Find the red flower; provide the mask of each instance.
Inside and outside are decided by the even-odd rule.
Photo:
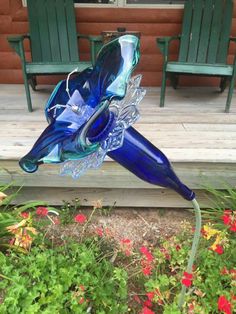
[[[74,217],[74,221],[80,224],[82,224],[86,222],[87,221],[87,217],[86,216],[82,214],[79,214]]]
[[[29,213],[27,212],[21,212],[20,215],[22,218],[27,219],[29,217]]]
[[[221,275],[225,275],[229,274],[229,272],[225,266],[224,266],[222,270],[220,272]]]
[[[191,280],[193,279],[193,274],[186,272],[184,272],[184,277]]]
[[[155,314],[153,311],[148,308],[149,307],[144,306],[142,310],[141,314]]]
[[[150,251],[145,247],[141,247],[140,250],[140,251],[144,256],[145,254],[145,256],[147,260],[147,261],[151,262],[155,259],[154,258]]]
[[[147,301],[144,301],[143,305],[150,308],[153,306],[152,302],[149,300],[145,300]]]
[[[79,301],[79,304],[83,304],[85,301],[85,300],[82,296]]]
[[[229,225],[230,225],[231,221],[231,217],[232,211],[228,209],[227,209],[225,210],[224,211],[224,216],[223,214],[222,219],[224,223],[224,224]]]
[[[121,247],[124,252],[126,256],[130,256],[132,253],[132,241],[129,239],[125,238],[120,241]]]
[[[182,248],[181,247],[180,245],[176,245],[175,249],[176,247],[176,251],[178,251]]]
[[[103,229],[101,227],[97,227],[95,230],[95,233],[100,237],[104,236],[103,235]]]
[[[231,275],[234,280],[236,280],[236,269],[231,269],[230,272]]]
[[[44,217],[48,215],[48,209],[45,207],[38,207],[36,211],[36,213],[39,217],[40,216]]]
[[[146,254],[148,252],[148,248],[143,246],[143,247],[140,248],[140,252],[143,254]]]
[[[146,295],[149,300],[152,301],[155,296],[155,292],[151,291],[152,292],[147,292]]]
[[[181,281],[183,285],[187,286],[185,287],[190,287],[192,285],[193,275],[187,272],[184,272],[182,281]]]
[[[218,300],[218,310],[221,311],[226,314],[232,314],[231,308],[231,304],[230,303],[224,296],[220,296]]]
[[[134,298],[133,296],[134,301],[135,301],[140,304],[141,304],[141,300],[138,295],[134,295]]]
[[[163,254],[168,261],[169,259],[170,261],[171,257],[167,250],[163,247],[164,248],[160,248],[160,252],[163,253]]]
[[[121,240],[121,242],[122,244],[131,245],[132,243],[130,239],[127,239],[125,238]]]
[[[183,282],[181,283],[187,287],[190,287],[192,285],[192,281],[189,279],[183,278],[181,282]]]
[[[60,219],[58,217],[54,217],[53,220],[53,221],[55,225],[59,225],[60,223]]]
[[[79,286],[79,287],[81,291],[85,291],[85,287],[82,285]]]
[[[220,255],[224,253],[224,250],[222,246],[220,245],[216,245],[216,249],[214,251]]]
[[[151,265],[148,265],[142,268],[143,275],[144,274],[146,276],[147,276],[151,275],[152,271],[152,269]]]
[[[234,220],[230,225],[230,230],[234,232],[236,232],[236,220]]]
[[[205,238],[207,238],[207,233],[204,229],[203,227],[201,230],[201,235]]]

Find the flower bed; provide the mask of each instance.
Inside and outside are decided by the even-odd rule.
[[[94,219],[97,215],[112,214],[109,209],[104,209],[100,202],[95,203],[91,213],[79,209],[79,199],[71,206],[66,206],[56,209],[39,202],[26,204],[10,210],[6,210],[7,203],[5,199],[0,216],[0,243],[2,251],[0,255],[0,313],[78,313],[121,314],[125,313],[144,314],[162,313],[167,314],[176,314],[180,313],[193,314],[234,313],[236,302],[236,243],[235,239],[236,213],[233,209],[220,207],[216,210],[204,212],[205,221],[202,231],[202,237],[197,257],[192,274],[185,272],[188,255],[192,240],[193,230],[190,223],[186,222],[182,224],[181,232],[173,236],[160,238],[155,246],[150,241],[138,246],[125,235],[119,240],[108,226],[94,225]],[[182,313],[178,308],[178,299],[182,283],[187,287],[188,291]],[[66,236],[59,232],[63,226],[68,227],[74,232]]]

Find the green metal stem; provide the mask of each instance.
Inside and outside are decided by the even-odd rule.
[[[191,274],[192,273],[192,269],[196,254],[199,242],[201,235],[201,211],[198,203],[195,199],[192,200],[193,207],[195,211],[196,222],[194,236],[191,250],[190,254],[186,271]],[[179,308],[182,309],[186,292],[187,287],[184,285],[182,285],[182,288],[179,300]]]

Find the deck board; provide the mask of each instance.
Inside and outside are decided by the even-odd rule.
[[[159,108],[160,88],[147,88],[147,93],[140,106],[141,117],[134,127],[145,136],[168,156],[181,179],[199,194],[203,205],[207,203],[207,199],[203,197],[204,187],[209,185],[222,190],[227,185],[236,186],[236,101],[234,95],[230,114],[224,113],[227,92],[220,94],[216,88],[180,88],[176,91],[170,88],[167,89],[166,98],[166,107]],[[181,200],[175,193],[154,187],[142,181],[114,162],[107,158],[101,168],[96,171],[89,171],[87,175],[78,180],[58,176],[59,167],[50,165],[42,166],[36,174],[32,175],[23,173],[18,165],[18,160],[27,153],[46,126],[43,108],[46,101],[52,90],[52,86],[40,86],[38,92],[32,92],[33,105],[35,109],[33,113],[28,113],[26,104],[24,88],[22,85],[0,85],[0,182],[6,183],[13,180],[16,186],[22,185],[26,186],[18,200],[23,200],[29,195],[40,198],[43,192],[48,201],[52,203],[58,203],[58,192],[62,200],[76,195],[76,186],[80,197],[83,190],[89,201],[82,204],[89,204],[94,191],[94,199],[104,196],[105,203],[111,202],[112,196],[119,206],[131,206],[135,193],[139,192],[139,200],[133,200],[133,206],[187,207],[186,202]],[[125,190],[133,191],[127,196]],[[170,199],[162,200],[168,194]]]

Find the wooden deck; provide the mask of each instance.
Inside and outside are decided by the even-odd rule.
[[[79,197],[84,205],[89,205],[94,200],[102,198],[105,204],[112,204],[116,201],[118,206],[159,207],[189,207],[188,203],[183,200],[174,192],[147,184],[136,177],[111,160],[107,159],[99,170],[90,171],[83,177],[78,180],[58,175],[58,166],[52,165],[44,165],[34,174],[26,174],[19,168],[18,163],[19,158],[27,153],[46,125],[43,109],[45,103],[53,87],[41,87],[38,92],[32,92],[32,99],[35,110],[32,114],[27,112],[25,94],[23,85],[0,85],[0,182],[5,183],[13,181],[16,186],[25,185],[17,201],[33,199],[40,199],[47,200],[53,204],[58,204],[63,200],[69,200]],[[172,162],[175,170],[184,183],[196,191],[202,205],[207,205],[207,200],[203,192],[205,186],[223,189],[226,184],[236,186],[236,98],[233,99],[231,113],[225,115],[224,110],[227,92],[220,94],[216,88],[181,88],[176,90],[168,88],[165,108],[158,108],[160,88],[147,88],[147,94],[140,106],[141,117],[135,127],[167,155]]]

